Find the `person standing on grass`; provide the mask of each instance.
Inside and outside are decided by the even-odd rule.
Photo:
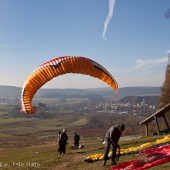
[[[60,153],[62,147],[61,142],[60,138],[61,140],[61,133],[63,132],[59,131],[58,134],[58,140],[57,138],[58,146],[58,153]]]
[[[76,132],[73,138],[74,142],[74,146],[76,150],[77,150],[79,146],[80,137]]]
[[[108,159],[108,155],[110,148],[111,145],[112,147],[111,163],[113,165],[114,165],[118,164],[117,163],[115,159],[116,157],[116,152],[118,147],[120,150],[120,145],[119,147],[118,142],[122,133],[125,129],[125,125],[115,125],[111,127],[110,127],[106,133],[105,137],[106,147],[106,148],[103,159],[103,166],[105,166]]]
[[[64,131],[62,131],[59,143],[60,143],[60,148],[59,152],[60,154],[63,153],[65,154],[66,152],[66,146],[67,144],[68,136],[65,129],[62,130]]]

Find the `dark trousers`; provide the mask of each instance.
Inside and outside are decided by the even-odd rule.
[[[75,149],[78,149],[79,145],[79,142],[77,141],[75,142],[74,143]]]
[[[63,153],[65,154],[66,152],[66,148],[67,142],[65,141],[60,141],[59,143],[59,147],[58,151],[60,154]]]
[[[108,160],[108,156],[110,148],[111,145],[112,147],[112,151],[111,160],[112,162],[115,161],[117,147],[111,143],[110,139],[108,138],[105,139],[106,143],[106,149],[104,155],[103,160],[106,161]]]

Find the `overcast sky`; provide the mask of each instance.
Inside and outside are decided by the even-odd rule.
[[[111,73],[118,83],[119,87],[140,86],[162,86],[165,79],[165,73],[168,60],[168,56],[170,52],[170,18],[165,17],[165,13],[170,9],[170,0],[78,0],[0,0],[0,85],[8,85],[22,87],[28,75],[32,73],[38,66],[51,59],[62,56],[83,56],[91,59],[101,64]],[[90,88],[107,87],[109,86],[100,80],[88,76],[68,74],[57,77],[44,85],[43,88]]]

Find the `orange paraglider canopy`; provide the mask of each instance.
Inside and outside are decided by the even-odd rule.
[[[87,58],[78,56],[65,56],[61,57],[55,58],[44,63],[31,73],[27,78],[23,86],[21,96],[21,112],[24,113],[33,113],[37,110],[32,105],[32,99],[35,94],[39,88],[41,88],[45,83],[49,81],[55,77],[68,73],[83,74],[91,76],[99,79],[105,82],[113,88],[116,93],[118,91],[118,87],[117,83],[110,73],[102,66],[96,62]]]

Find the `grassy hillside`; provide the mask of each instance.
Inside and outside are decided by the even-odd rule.
[[[14,169],[19,170],[23,170],[29,167],[28,169],[32,169],[53,170],[76,170],[74,169],[81,170],[102,170],[107,169],[112,167],[110,164],[110,160],[108,160],[106,167],[102,167],[102,161],[95,162],[89,163],[84,162],[84,158],[92,154],[100,153],[104,153],[104,147],[101,143],[101,139],[97,138],[92,138],[88,139],[84,139],[80,142],[85,146],[83,149],[75,150],[70,149],[72,145],[71,141],[67,146],[67,153],[64,155],[59,155],[57,152],[57,146],[56,142],[49,141],[46,143],[37,145],[31,144],[28,146],[20,146],[0,147],[1,159],[1,163],[7,166],[4,170],[9,170]],[[162,136],[153,137],[138,139],[130,141],[121,141],[120,144],[122,148],[132,147],[138,146],[146,142],[153,141],[158,138],[162,138]],[[120,156],[119,163],[127,161],[134,159],[139,159],[139,156],[135,155],[129,155],[125,156]],[[152,169],[167,170],[170,166],[170,162],[152,168]],[[43,137],[41,140],[43,141]]]
[[[110,168],[110,159],[108,162],[107,166],[103,167],[101,161],[96,162],[92,163],[88,163],[84,162],[84,158],[90,155],[99,153],[103,153],[105,149],[102,143],[103,134],[104,134],[107,128],[101,128],[97,127],[89,126],[89,120],[84,117],[80,115],[70,115],[68,114],[63,116],[59,115],[58,117],[51,119],[40,119],[31,117],[29,118],[20,117],[20,118],[1,117],[0,122],[0,169],[9,170],[13,169],[20,170],[30,169],[53,170],[76,170],[102,170]],[[58,146],[57,143],[57,134],[60,129],[66,128],[68,133],[69,139],[67,147],[67,153],[64,155],[59,155],[57,151]],[[146,142],[153,141],[160,138],[163,138],[163,136],[151,136],[151,137],[132,140],[130,141],[120,141],[121,148],[125,148],[138,146]],[[84,148],[77,150],[70,149],[73,145],[73,135],[75,131],[80,135],[81,139],[80,144],[84,145]],[[119,162],[129,161],[130,160],[140,158],[136,155],[128,155],[121,157]],[[151,169],[156,169],[167,170],[170,165],[170,163],[166,163]],[[5,112],[7,108],[3,108],[3,112]]]

